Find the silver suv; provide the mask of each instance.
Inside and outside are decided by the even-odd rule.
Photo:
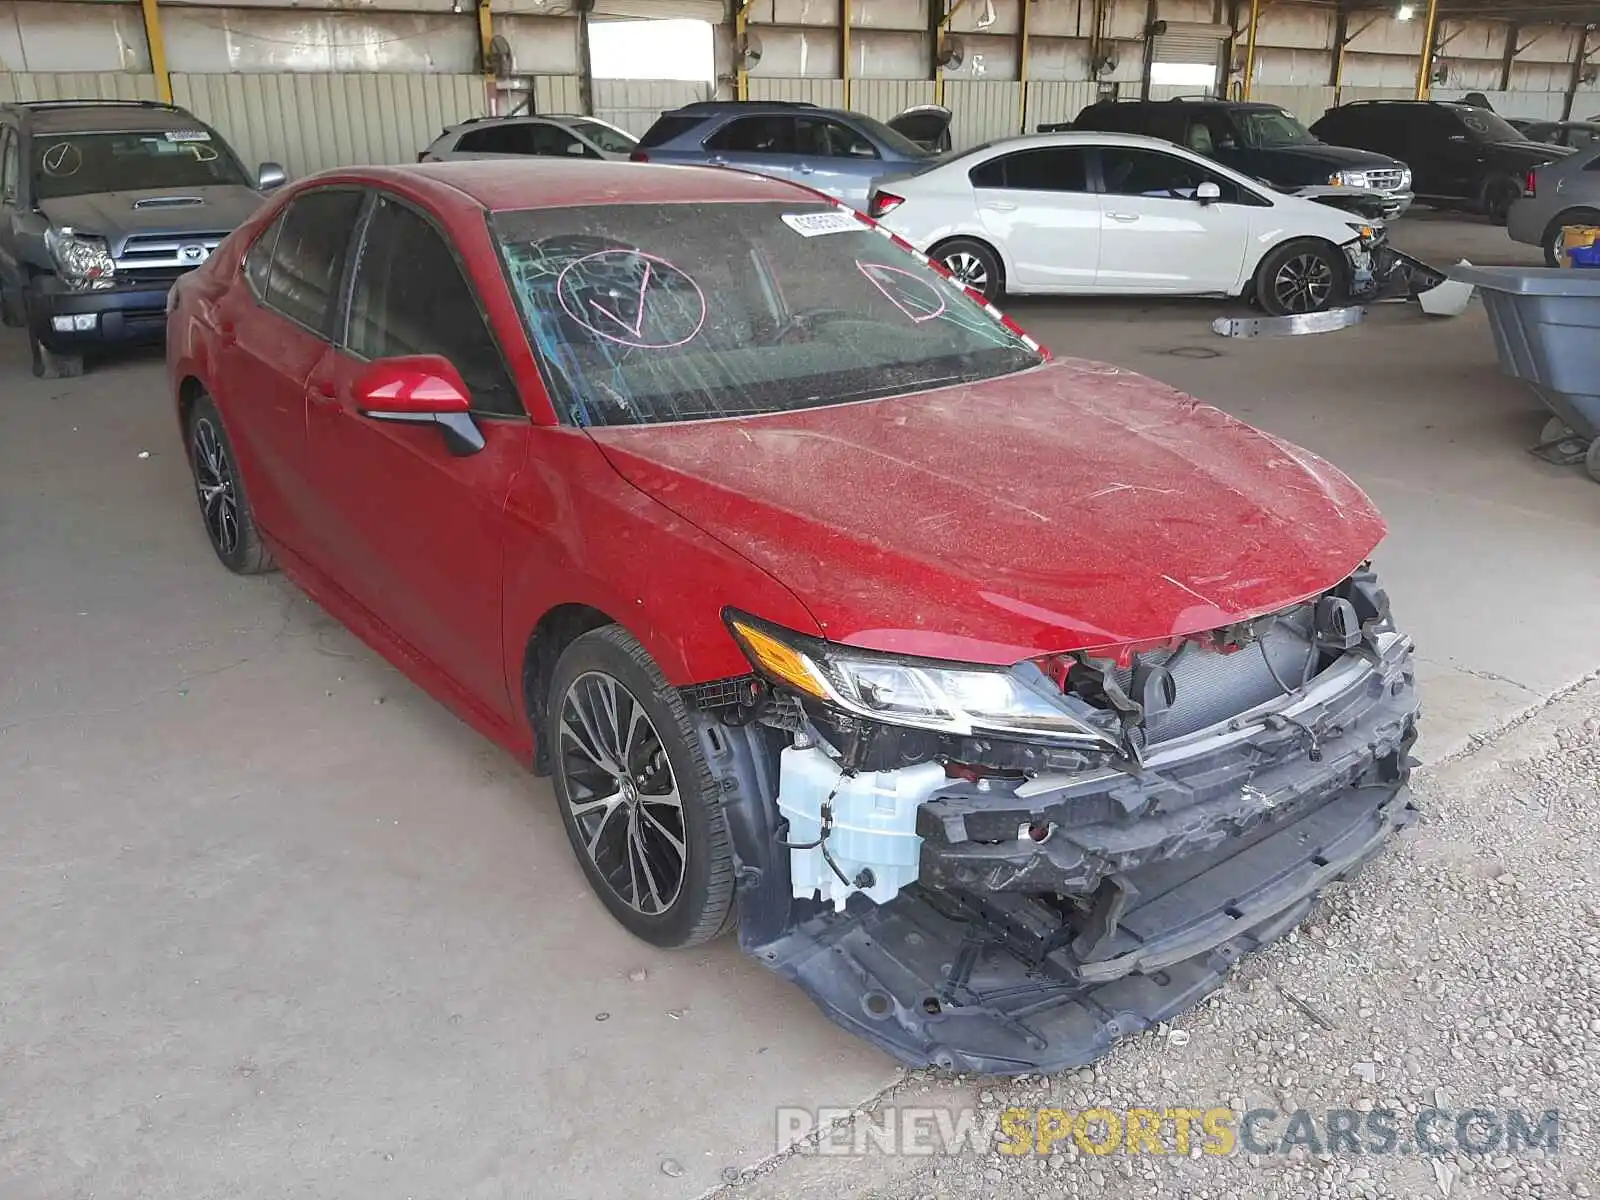
[[[597,118],[569,113],[519,117],[479,117],[444,129],[439,137],[418,155],[419,162],[524,156],[544,156],[620,160],[627,160],[639,143],[630,133]]]

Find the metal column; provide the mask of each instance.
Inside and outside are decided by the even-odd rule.
[[[1438,0],[1428,0],[1423,33],[1423,43],[1419,63],[1415,92],[1415,99],[1420,100],[1427,100],[1430,94],[1432,69],[1434,61],[1436,31],[1438,15]]]
[[[155,77],[159,97],[165,103],[172,103],[173,95],[159,8],[156,0],[141,0],[141,10],[152,70]]]
[[[1243,79],[1241,89],[1243,99],[1247,100],[1251,98],[1255,69],[1258,27],[1261,9],[1261,0],[1251,0],[1250,11],[1250,19]]]

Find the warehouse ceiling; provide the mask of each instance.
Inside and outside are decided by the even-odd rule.
[[[1439,0],[1439,14],[1444,19],[1498,20],[1527,25],[1546,24],[1600,25],[1600,0]],[[1394,10],[1399,5],[1382,0],[1375,3],[1370,0],[1352,0],[1344,6],[1351,11]],[[1426,6],[1426,0],[1412,0],[1419,21]]]

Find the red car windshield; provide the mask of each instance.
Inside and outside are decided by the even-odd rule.
[[[645,424],[758,414],[838,404],[987,379],[1038,364],[1040,352],[995,319],[962,290],[840,208],[801,203],[627,204],[495,214],[492,221],[512,286],[561,419],[578,426]]]

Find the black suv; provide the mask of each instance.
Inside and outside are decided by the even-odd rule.
[[[1504,224],[1512,203],[1521,196],[1528,171],[1572,153],[1568,148],[1532,142],[1494,112],[1472,105],[1445,102],[1376,100],[1355,102],[1328,110],[1311,128],[1323,141],[1395,155],[1411,166],[1417,197],[1437,207],[1460,207],[1484,214],[1497,224]]]
[[[251,178],[222,137],[180,107],[144,101],[71,100],[0,105],[0,320],[28,330],[35,375],[51,378],[81,374],[85,349],[160,337],[165,331],[167,294],[174,279],[205,261],[223,238],[257,208],[264,192],[284,182],[283,168],[268,162]]]
[[[1076,130],[1146,134],[1177,143],[1245,174],[1284,189],[1324,186],[1359,188],[1382,196],[1382,215],[1390,219],[1403,213],[1412,201],[1410,172],[1404,162],[1388,156],[1321,142],[1291,114],[1272,104],[1214,99],[1177,99],[1153,101],[1105,101],[1086,107],[1069,127]]]

